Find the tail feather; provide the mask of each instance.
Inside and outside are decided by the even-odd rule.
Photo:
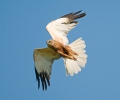
[[[76,62],[76,61],[70,59],[64,58],[65,65],[66,69],[66,75],[70,75],[69,74],[72,76],[75,74],[73,73],[77,74],[80,70],[81,72],[81,69],[77,63]]]
[[[85,43],[86,42],[81,39],[83,38],[80,38],[78,39],[69,45],[73,51],[77,53],[78,55],[79,56],[76,55],[73,57],[77,58],[77,61],[72,60],[67,58],[63,58],[66,70],[66,75],[69,75],[74,76],[72,75],[79,73],[77,72],[81,71],[81,68],[85,67],[85,65],[87,61],[87,54],[84,54],[87,52],[83,49],[86,47]]]

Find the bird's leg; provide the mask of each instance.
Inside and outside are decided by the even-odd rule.
[[[64,53],[60,50],[58,50],[56,51],[64,57],[69,58],[67,59],[77,60],[74,56],[68,55]]]
[[[77,55],[78,57],[78,53],[74,52],[69,46],[64,46],[64,49],[67,51],[69,51],[69,54],[72,55]]]

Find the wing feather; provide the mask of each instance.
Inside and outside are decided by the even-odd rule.
[[[46,28],[54,40],[56,40],[61,43],[65,45],[68,45],[69,42],[66,36],[67,36],[68,32],[74,28],[78,23],[77,21],[73,21],[79,18],[84,17],[86,14],[85,13],[79,14],[81,11],[77,11],[79,12],[71,13],[67,14],[58,19],[51,22],[46,26]]]
[[[47,89],[47,85],[50,86],[50,80],[49,82],[52,68],[52,64],[54,61],[55,60],[59,59],[61,57],[58,53],[53,50],[49,48],[43,48],[41,49],[35,49],[34,52],[33,56],[34,58],[35,69],[36,79],[38,82],[38,88],[40,88],[40,79],[41,81],[41,82],[43,90],[45,89],[46,90]]]

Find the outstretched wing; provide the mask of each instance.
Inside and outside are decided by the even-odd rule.
[[[71,13],[67,14],[58,19],[51,22],[46,26],[46,28],[54,40],[56,40],[61,43],[65,45],[69,44],[68,43],[68,40],[66,36],[67,36],[68,32],[74,28],[78,23],[78,21],[73,21],[79,18],[83,17],[87,14],[84,13],[80,14],[81,11],[77,11],[79,12]]]
[[[38,82],[38,90],[40,86],[40,79],[42,84],[43,90],[45,89],[46,91],[47,87],[47,83],[49,87],[50,85],[50,80],[49,82],[52,68],[52,64],[54,61],[55,60],[60,58],[61,57],[58,53],[53,50],[49,48],[44,48],[40,49],[35,49],[33,54],[34,62],[35,67],[36,79]]]

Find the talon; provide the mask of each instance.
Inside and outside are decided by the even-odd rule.
[[[79,54],[77,53],[74,54],[77,56],[79,56]]]
[[[73,59],[74,60],[76,61],[77,60],[74,56]]]
[[[74,57],[72,56],[69,58],[75,61],[78,60]]]

